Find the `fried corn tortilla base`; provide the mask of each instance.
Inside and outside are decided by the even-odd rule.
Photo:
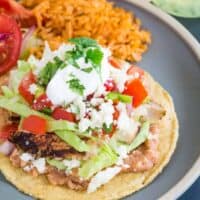
[[[79,192],[66,188],[68,187],[55,186],[51,185],[48,181],[44,175],[38,177],[34,177],[24,172],[22,169],[13,167],[10,162],[8,157],[0,155],[0,169],[8,181],[14,185],[21,191],[25,193],[38,199],[51,200],[69,200],[73,199],[78,200],[104,200],[119,199],[126,196],[131,194],[141,189],[147,185],[154,180],[157,175],[160,174],[169,161],[175,149],[178,137],[178,122],[174,108],[172,99],[168,93],[156,82],[153,79],[150,75],[146,73],[146,75],[149,80],[150,84],[150,88],[151,94],[156,96],[156,100],[164,107],[167,112],[165,117],[161,120],[160,124],[161,130],[160,136],[159,151],[160,155],[158,164],[155,165],[155,167],[148,171],[143,173],[129,173],[121,174],[112,179],[111,181],[100,188],[94,193],[89,194],[85,191],[83,192]],[[0,119],[1,121],[4,119]]]

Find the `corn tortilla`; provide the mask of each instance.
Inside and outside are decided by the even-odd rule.
[[[178,122],[174,108],[173,101],[168,92],[163,89],[150,75],[146,73],[146,75],[149,80],[149,84],[151,93],[156,96],[157,102],[163,106],[166,110],[166,114],[164,118],[160,121],[160,125],[161,129],[159,139],[159,162],[150,170],[146,172],[142,173],[126,173],[118,175],[109,182],[93,193],[89,194],[85,191],[83,192],[79,192],[66,188],[68,187],[54,186],[50,184],[44,175],[38,177],[34,177],[24,172],[22,169],[13,167],[10,162],[8,157],[0,155],[0,169],[8,181],[14,185],[21,191],[34,197],[38,199],[51,200],[69,200],[73,199],[78,200],[78,199],[85,200],[104,200],[119,199],[126,196],[131,194],[139,190],[147,185],[154,180],[157,175],[160,174],[169,161],[175,149],[178,137]],[[3,121],[3,117],[1,116],[0,122]]]

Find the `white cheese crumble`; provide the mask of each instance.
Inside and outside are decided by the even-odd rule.
[[[36,92],[38,88],[36,84],[31,84],[29,87],[29,92],[34,95],[35,95]]]
[[[21,160],[25,162],[33,161],[34,159],[34,158],[31,154],[27,153],[23,153],[20,157]]]
[[[46,163],[45,158],[40,158],[36,160],[34,159],[36,158],[32,157],[34,156],[28,153],[24,153],[20,155],[20,159],[25,162],[27,163],[30,162],[29,165],[25,166],[23,169],[28,172],[32,170],[35,167],[39,173],[44,173],[46,169]]]
[[[85,132],[87,129],[88,131],[88,129],[92,124],[91,125],[91,120],[88,119],[88,118],[85,118],[81,119],[78,125],[80,133],[81,132]]]
[[[118,160],[116,164],[119,166],[128,167],[128,166],[124,164],[124,159],[128,157],[128,154],[127,147],[122,145],[117,148],[116,149],[116,150],[119,155],[119,156]]]
[[[46,163],[45,158],[40,158],[36,160],[35,160],[32,162],[33,166],[37,169],[40,174],[41,172],[41,174],[45,172],[46,167]]]
[[[113,106],[112,101],[107,101],[109,102],[105,102],[101,104],[99,110],[93,109],[91,113],[91,128],[102,128],[104,123],[105,125],[106,123],[107,128],[108,127],[112,124],[113,120],[113,114],[115,111]]]
[[[111,167],[113,168],[108,168],[96,174],[91,180],[88,186],[87,192],[90,193],[94,192],[98,188],[102,185],[108,182],[115,176],[120,172],[121,168],[122,167]]]
[[[23,170],[27,172],[30,172],[33,168],[33,166],[32,165],[28,165],[24,167]]]
[[[67,168],[69,170],[74,169],[72,168],[76,168],[80,166],[80,161],[78,160],[72,159],[74,160],[64,160],[63,163]]]
[[[125,84],[130,77],[131,76],[127,75],[127,71],[130,66],[131,65],[128,65],[124,64],[124,65],[121,69],[117,69],[113,67],[110,68],[110,77],[114,80],[116,84],[118,89],[119,89],[119,92],[123,92],[125,88]]]

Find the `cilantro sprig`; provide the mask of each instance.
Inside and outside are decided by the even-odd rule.
[[[74,38],[69,40],[70,42],[75,44],[75,49],[70,52],[68,52],[68,62],[70,62],[74,66],[80,68],[78,69],[82,68],[76,63],[76,59],[77,59],[83,56],[85,57],[85,62],[88,63],[90,62],[92,66],[87,68],[88,69],[81,69],[84,71],[88,73],[92,71],[94,69],[98,72],[100,73],[101,68],[101,64],[103,57],[103,53],[99,47],[97,42],[95,40],[88,38],[84,37],[80,37],[78,38]]]
[[[77,38],[73,38],[69,40],[69,41],[75,45],[74,49],[65,53],[65,58],[63,59],[58,58],[60,57],[55,57],[52,62],[48,62],[40,72],[38,78],[40,85],[45,86],[47,86],[49,82],[53,77],[57,71],[59,69],[63,69],[68,64],[70,64],[75,67],[89,74],[92,70],[96,70],[100,75],[101,68],[101,64],[103,57],[103,53],[100,48],[98,44],[95,40],[85,37],[79,37]],[[82,69],[79,65],[77,61],[80,57],[84,57],[86,63],[88,63],[88,67]],[[79,91],[84,90],[82,89],[78,89]]]
[[[47,85],[52,78],[54,76],[58,69],[62,69],[66,66],[65,61],[61,60],[59,57],[55,57],[52,62],[48,62],[44,68],[40,71],[38,79],[39,79],[39,81],[40,85],[47,86]]]
[[[80,82],[80,80],[76,78],[72,78],[72,79],[66,82],[69,84],[69,88],[73,91],[81,95],[83,95],[85,88]]]

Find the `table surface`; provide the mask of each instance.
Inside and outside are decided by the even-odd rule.
[[[177,18],[179,22],[180,22],[195,36],[198,40],[200,43],[200,18],[198,19],[189,19]],[[199,178],[182,196],[177,200],[200,200],[200,176]]]

